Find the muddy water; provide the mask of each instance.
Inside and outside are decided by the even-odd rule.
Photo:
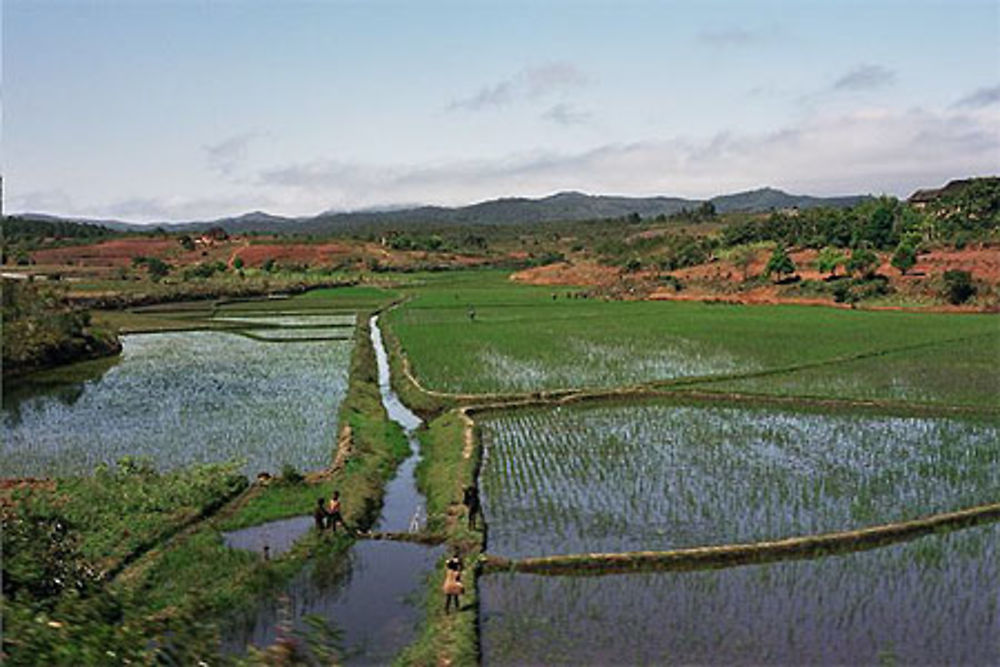
[[[248,550],[263,554],[266,546],[271,557],[276,557],[288,551],[296,541],[310,530],[314,524],[314,520],[311,515],[294,517],[271,522],[223,534],[224,540],[228,547]]]
[[[348,558],[312,562],[288,584],[282,594],[260,606],[252,615],[236,621],[223,645],[226,653],[241,653],[249,643],[262,648],[276,641],[278,623],[286,618],[297,631],[308,628],[307,616],[317,616],[338,632],[344,660],[354,664],[384,664],[414,639],[422,614],[421,604],[425,581],[443,551],[417,544],[382,541],[359,541],[351,550]],[[380,392],[388,416],[403,428],[410,444],[411,454],[399,467],[397,474],[386,486],[383,508],[375,528],[380,531],[401,532],[422,528],[425,520],[424,501],[415,484],[414,469],[418,461],[418,446],[414,433],[422,421],[401,402],[391,387],[388,362],[377,320],[374,316],[370,322],[373,346],[376,352]],[[260,552],[266,542],[272,556],[279,555],[312,526],[312,516],[302,516],[253,527],[225,535],[228,545]]]

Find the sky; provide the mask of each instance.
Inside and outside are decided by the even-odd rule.
[[[953,178],[1000,173],[1000,3],[995,0],[731,1],[573,0],[491,1],[161,1],[3,0],[2,167],[5,211],[146,222],[205,220],[259,210],[287,216],[417,204],[461,205],[502,196],[540,197],[567,189],[599,194],[705,197],[768,186],[813,195],[887,193],[905,198],[917,188],[938,186]]]

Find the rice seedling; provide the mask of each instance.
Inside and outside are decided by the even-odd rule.
[[[519,574],[493,574],[480,579],[483,660],[488,664],[643,664],[652,663],[711,664],[793,664],[818,663],[871,664],[887,654],[904,663],[965,664],[996,664],[1000,657],[1000,644],[996,639],[1000,620],[996,592],[1000,587],[1000,523],[922,538],[913,542],[845,556],[698,572],[633,574],[602,577],[541,577]]]
[[[993,502],[1000,483],[1000,423],[995,419],[955,419],[815,413],[772,409],[687,406],[661,403],[606,405],[511,412],[481,420],[485,450],[481,478],[492,553],[513,557],[563,553],[650,550],[764,540],[858,528]]]
[[[985,391],[962,394],[966,378],[981,377],[1000,346],[1000,335],[993,317],[985,315],[956,317],[939,314],[898,312],[872,312],[777,306],[741,306],[675,302],[610,302],[565,298],[549,289],[520,286],[484,275],[476,286],[456,277],[452,283],[442,280],[413,291],[414,298],[385,317],[407,353],[414,372],[429,389],[459,392],[512,392],[587,386],[611,386],[671,379],[729,375],[814,365],[818,362],[843,362],[868,355],[897,354],[901,366],[890,366],[888,379],[877,378],[871,395],[882,398],[921,397],[922,386],[939,402],[995,400]],[[955,359],[921,346],[959,340],[992,349],[995,354]],[[795,390],[794,394],[824,395],[824,382],[816,379]],[[859,365],[854,384],[863,385],[872,377]],[[843,366],[849,382],[855,366]]]
[[[72,385],[55,394],[4,399],[0,476],[80,474],[128,455],[147,456],[159,470],[175,469],[192,463],[242,460],[244,473],[277,472],[285,462],[306,471],[326,465],[335,436],[337,409],[346,389],[351,341],[274,345],[227,333],[205,331],[125,336],[122,360],[98,379]]]

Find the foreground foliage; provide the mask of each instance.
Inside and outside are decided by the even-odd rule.
[[[112,333],[91,327],[90,313],[72,305],[56,290],[37,286],[23,281],[4,279],[2,287],[3,297],[3,321],[2,354],[3,375],[7,376],[78,360],[113,354],[120,350],[120,344]]]

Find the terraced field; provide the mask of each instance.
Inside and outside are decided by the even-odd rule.
[[[635,551],[758,541],[855,529],[994,502],[1000,482],[1000,419],[952,419],[809,412],[756,407],[695,406],[660,402],[637,404],[570,406],[547,410],[522,410],[479,419],[485,451],[481,482],[490,529],[490,551],[505,556],[521,557],[562,553]]]
[[[430,427],[459,447],[475,460],[469,441],[481,446],[480,483],[489,535],[487,565],[479,584],[482,658],[486,664],[698,663],[761,664],[915,662],[992,664],[1000,660],[1000,605],[992,591],[1000,587],[995,510],[1000,479],[1000,383],[996,372],[1000,335],[996,317],[769,306],[686,303],[596,302],[567,291],[508,285],[495,276],[475,284],[442,278],[411,291],[411,300],[387,317],[419,390],[454,393],[450,399],[471,407],[466,422],[444,417]],[[752,565],[692,564],[642,573],[636,551],[655,552],[739,543],[763,551],[765,542],[884,526],[981,505],[988,525],[902,538],[911,541],[854,552],[820,546],[795,559]],[[569,403],[545,390],[582,389]],[[558,567],[524,567],[537,574],[515,573],[523,564],[544,562]]]
[[[521,574],[496,574],[481,578],[483,659],[488,665],[560,664],[996,664],[1000,658],[1000,615],[996,593],[1000,588],[1000,524],[932,536],[904,544],[845,556],[695,572],[630,574],[601,577],[544,577]]]
[[[525,392],[575,387],[606,387],[711,376],[709,388],[767,394],[857,398],[1000,407],[994,361],[1000,349],[1000,328],[993,316],[861,311],[787,306],[755,306],[670,302],[604,302],[571,297],[576,292],[510,284],[486,273],[481,285],[442,281],[412,291],[414,300],[387,317],[408,356],[413,372],[428,389],[450,392]]]

